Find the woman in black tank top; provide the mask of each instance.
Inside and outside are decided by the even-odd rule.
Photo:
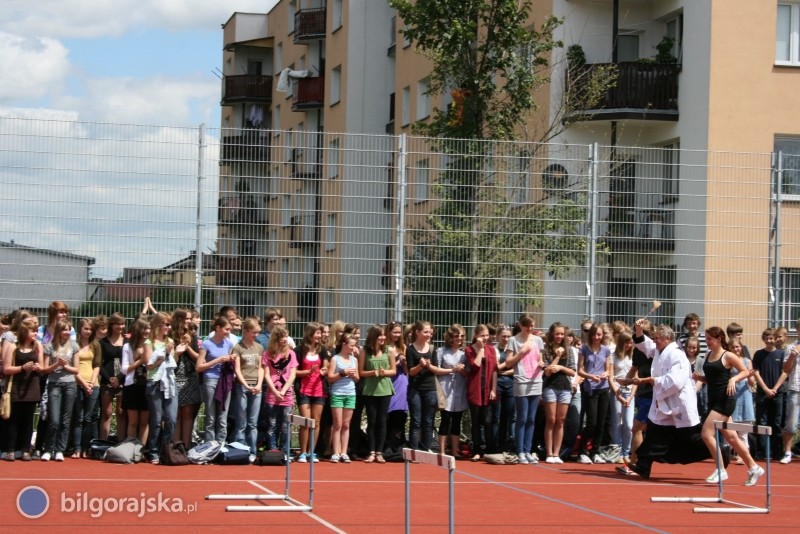
[[[714,326],[706,330],[706,339],[709,350],[703,368],[704,378],[695,373],[695,379],[704,381],[707,385],[709,411],[700,433],[716,464],[717,447],[714,423],[718,421],[730,422],[735,406],[736,383],[747,378],[749,373],[743,362],[735,353],[728,351],[725,333],[721,328]],[[745,485],[750,486],[755,484],[757,480],[764,472],[754,461],[747,447],[739,438],[734,430],[719,430],[722,435],[748,467],[748,475]],[[716,484],[721,477],[723,481],[728,478],[727,472],[723,469],[714,471],[705,481]]]

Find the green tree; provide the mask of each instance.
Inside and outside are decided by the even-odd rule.
[[[535,192],[529,179],[541,176],[541,143],[507,143],[523,135],[529,136],[532,116],[537,110],[535,93],[549,84],[551,53],[563,44],[553,38],[553,32],[563,21],[550,15],[535,26],[530,25],[532,1],[521,0],[390,0],[403,22],[402,34],[413,42],[418,52],[431,60],[432,68],[428,81],[428,94],[433,97],[451,94],[454,102],[445,110],[435,109],[429,122],[414,124],[414,131],[431,137],[431,146],[443,162],[435,179],[436,206],[424,222],[411,231],[412,252],[407,273],[409,319],[424,318],[441,325],[494,320],[502,304],[497,296],[501,279],[515,280],[514,298],[528,309],[539,302],[543,272],[561,277],[583,262],[587,242],[579,230],[586,219],[584,196],[563,191]],[[600,87],[590,92],[564,90],[565,99],[554,119],[533,134],[537,141],[546,141],[563,131],[570,109],[587,109],[588,103],[575,104],[574,99],[602,95],[614,76],[592,76]]]

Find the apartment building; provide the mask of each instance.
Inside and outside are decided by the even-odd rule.
[[[282,0],[267,14],[235,13],[223,26],[224,39],[219,231],[216,242],[220,259],[217,282],[226,288],[218,293],[218,301],[236,305],[245,313],[261,314],[267,305],[284,309],[290,321],[343,320],[364,324],[387,320],[387,246],[395,240],[387,199],[394,139],[386,135],[394,89],[394,71],[387,57],[393,13],[385,2],[360,1]]]
[[[557,140],[564,143],[598,143],[611,147],[600,177],[604,194],[600,231],[611,251],[600,292],[606,308],[599,311],[601,319],[628,318],[643,314],[651,298],[665,302],[658,318],[679,320],[688,312],[697,312],[708,326],[740,319],[755,345],[768,318],[792,328],[798,314],[800,251],[796,228],[798,221],[798,164],[791,154],[800,154],[800,100],[792,97],[800,79],[800,2],[777,0],[590,0],[553,0],[553,14],[566,18],[558,36],[567,47],[578,43],[585,52],[588,66],[618,62],[619,80],[589,120],[577,120]],[[771,185],[776,177],[769,153],[783,151],[780,196]],[[665,42],[676,62],[663,64],[650,60]],[[564,84],[553,82],[550,93],[555,101]],[[553,80],[565,80],[563,69]]]

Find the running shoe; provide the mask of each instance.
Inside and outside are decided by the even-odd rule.
[[[529,464],[538,464],[538,456],[534,453],[525,453],[527,459]]]
[[[715,470],[711,475],[706,478],[707,483],[717,483],[721,480],[724,481],[728,479],[727,471],[723,470]],[[756,477],[756,481],[757,479],[759,477]]]
[[[748,477],[743,485],[747,486],[754,486],[757,482],[760,477],[765,473],[764,469],[756,465],[755,467],[748,470]]]
[[[592,458],[594,464],[603,464],[607,463],[606,461],[601,455],[597,454]]]
[[[318,459],[316,454],[312,453],[311,456],[311,461],[314,463],[319,463],[319,459]]]
[[[620,466],[616,466],[615,471],[619,474],[620,474],[628,476],[636,474],[633,470],[631,470],[627,465],[624,465]]]
[[[581,454],[578,459],[577,462],[581,464],[591,464],[593,463],[591,459],[586,455],[585,454]]]
[[[40,461],[46,462],[50,461],[52,456],[50,452],[46,452],[41,455]]]
[[[550,464],[554,464],[556,463],[555,459],[558,458],[553,456],[548,456],[545,461],[546,463]]]
[[[342,454],[340,457],[340,460],[344,463],[351,463],[351,461],[350,457],[346,454]]]
[[[333,454],[330,459],[330,462],[334,463],[338,463],[340,460],[340,455],[336,454]]]
[[[790,451],[789,453],[785,453],[779,462],[781,464],[790,464],[792,460],[792,455]]]
[[[301,453],[297,461],[300,463],[307,463],[308,461],[308,457],[307,453]]]
[[[518,456],[518,460],[517,462],[518,464],[527,465],[529,464],[529,462],[525,454],[526,453],[520,453],[516,456]]]
[[[59,462],[63,462],[64,460],[64,456],[62,452],[56,452],[54,459],[55,461]]]

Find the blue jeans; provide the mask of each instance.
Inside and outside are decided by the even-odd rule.
[[[46,445],[44,449],[48,452],[65,452],[68,440],[72,413],[74,406],[77,390],[75,382],[61,382],[53,381],[48,384],[48,394],[47,409],[48,413]]]
[[[614,395],[612,404],[611,437],[612,443],[621,445],[622,456],[626,457],[630,455],[632,436],[632,430],[635,407],[635,402],[632,401],[628,407],[623,407],[621,402]],[[621,391],[623,398],[630,398],[630,389]]]
[[[87,394],[83,388],[78,388],[76,384],[76,394],[72,418],[72,425],[73,445],[76,451],[88,451],[92,437],[92,429],[93,417],[97,400],[99,396],[100,387],[98,385],[93,388],[91,393]]]
[[[233,441],[240,443],[245,443],[249,446],[251,454],[257,454],[257,448],[258,421],[260,412],[262,395],[260,390],[256,395],[244,388],[241,384],[237,383],[234,388],[232,404],[238,404],[239,408],[236,413],[235,424],[235,429]]]
[[[286,441],[289,436],[289,419],[292,413],[292,406],[274,406],[266,403],[264,406],[268,423],[267,434],[268,446],[270,450],[275,450],[279,448],[284,451],[288,450]]]
[[[408,400],[410,420],[409,431],[409,443],[411,448],[426,451],[430,449],[433,430],[433,423],[438,404],[437,394],[435,390],[427,391],[420,391],[414,388],[408,388]]]
[[[160,446],[171,441],[175,430],[177,415],[178,401],[177,394],[166,399],[165,392],[161,390],[161,382],[149,380],[146,386],[146,394],[149,410],[149,432],[147,445],[150,452],[151,459],[158,459],[160,454]],[[163,422],[163,434],[162,431],[162,420]]]
[[[226,397],[224,403],[221,405],[214,400],[214,396],[218,381],[218,378],[212,378],[204,377],[201,387],[201,394],[202,400],[205,406],[205,422],[204,441],[208,442],[214,440],[225,442],[227,435],[227,416],[230,403],[230,393]]]
[[[515,403],[512,384],[502,385],[498,380],[497,392],[498,400],[492,404],[492,425],[493,439],[495,447],[498,451],[507,451],[509,439],[516,443],[515,438]]]
[[[761,435],[758,436],[759,448],[759,456],[765,456],[768,441],[770,444],[770,455],[775,458],[782,450],[782,444],[781,427],[783,416],[785,393],[781,392],[777,393],[774,397],[767,397],[759,387],[756,396],[756,415],[758,424],[762,426],[768,426],[772,427],[773,436]]]
[[[532,452],[532,446],[534,431],[535,418],[540,400],[540,395],[515,397],[516,414],[515,433],[517,454]]]

